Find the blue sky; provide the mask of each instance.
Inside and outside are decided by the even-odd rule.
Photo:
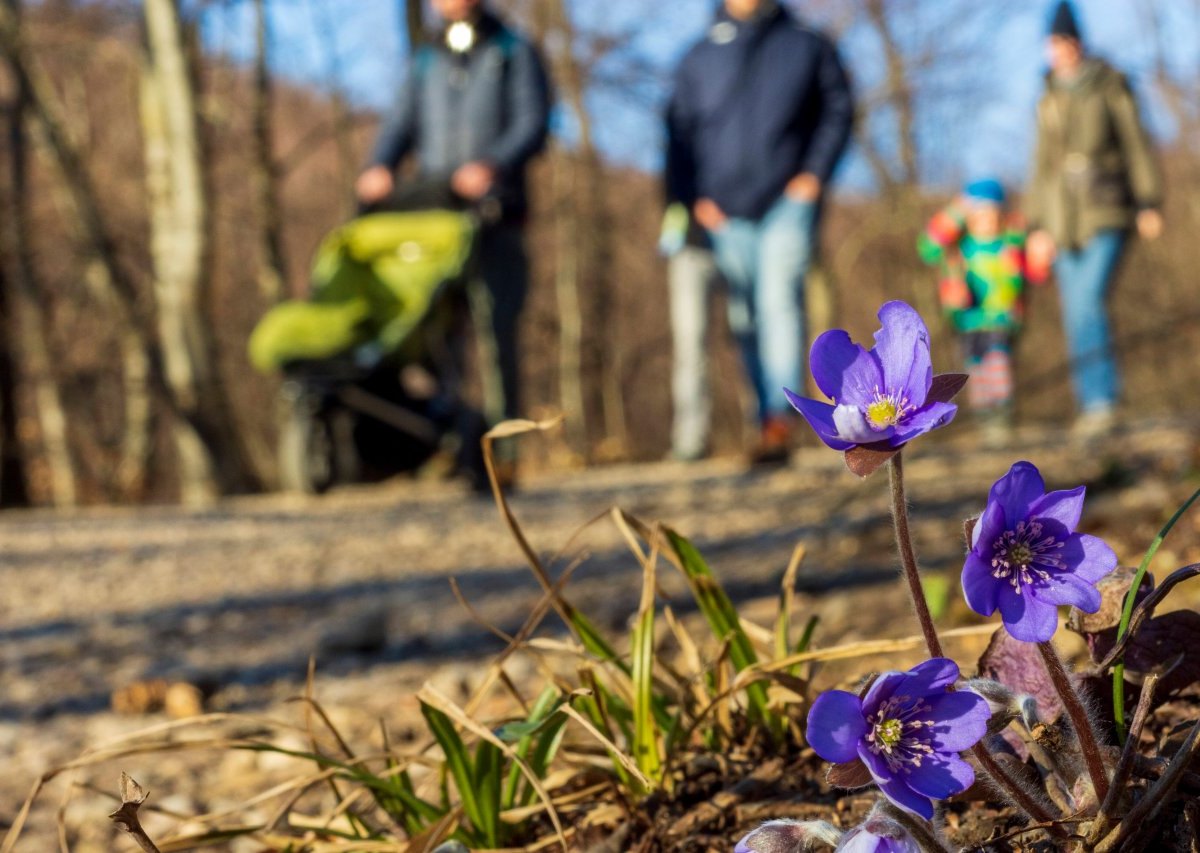
[[[944,63],[927,83],[940,93],[923,99],[918,131],[925,179],[933,184],[949,184],[988,172],[1019,182],[1032,145],[1032,116],[1043,69],[1041,45],[1049,4],[1041,0],[964,4],[957,8],[980,9],[979,14],[946,20],[947,0],[903,0],[907,15],[896,25],[916,50],[931,44],[935,50],[958,39],[973,46],[954,67]],[[596,86],[588,96],[600,149],[611,159],[653,171],[661,161],[660,109],[669,70],[688,46],[705,33],[716,0],[567,0],[579,32],[620,36],[624,55],[634,55],[655,74],[635,89],[611,83]],[[292,80],[328,86],[333,79],[361,107],[386,110],[405,68],[404,33],[398,0],[269,0],[276,72]],[[1097,54],[1107,57],[1130,74],[1155,133],[1169,139],[1174,129],[1153,95],[1149,67],[1152,33],[1144,11],[1150,0],[1076,0],[1087,40]],[[842,28],[839,46],[861,94],[871,91],[883,71],[879,42],[863,23],[847,24],[836,16],[847,6],[828,0],[800,0],[793,5],[822,24]],[[251,56],[253,44],[252,7],[245,2],[209,5],[202,22],[208,47],[239,60]],[[1200,37],[1188,0],[1154,0],[1167,22],[1168,53],[1177,72],[1196,75]],[[872,181],[861,157],[851,153],[841,180],[853,188],[867,189]],[[560,108],[556,128],[568,140],[572,137],[572,116]],[[888,116],[882,111],[876,120],[885,137]],[[618,61],[600,72],[619,73]],[[954,92],[955,86],[965,86],[971,94]]]

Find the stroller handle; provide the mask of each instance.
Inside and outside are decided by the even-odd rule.
[[[488,225],[498,222],[504,215],[504,207],[499,197],[492,190],[475,201],[464,199],[452,190],[450,175],[427,175],[397,184],[396,188],[390,196],[380,201],[372,203],[357,202],[356,216],[384,212],[416,212],[432,210],[452,210],[475,214],[481,224]]]

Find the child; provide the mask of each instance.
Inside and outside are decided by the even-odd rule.
[[[1012,348],[1022,320],[1025,282],[1043,283],[1049,270],[1030,268],[1025,257],[1025,232],[1005,222],[1005,191],[999,180],[985,179],[968,183],[960,199],[934,216],[918,240],[918,252],[925,263],[941,265],[943,275],[939,283],[939,299],[958,335],[969,379],[968,402],[984,423],[986,441],[990,444],[1003,444],[1010,436],[1013,393]]]

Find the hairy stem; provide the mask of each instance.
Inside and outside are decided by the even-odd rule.
[[[1103,802],[1108,798],[1110,787],[1100,747],[1097,741],[1095,732],[1082,700],[1070,679],[1062,660],[1050,642],[1042,642],[1037,645],[1054,687],[1073,726],[1098,801]]]
[[[1001,790],[1011,797],[1013,801],[1032,821],[1052,827],[1050,831],[1057,835],[1065,835],[1063,828],[1056,823],[1056,819],[1034,794],[1028,791],[1003,768],[987,750],[982,740],[972,748],[972,753],[979,763],[981,768]]]
[[[921,582],[909,525],[907,505],[904,488],[902,452],[894,455],[888,463],[892,502],[892,512],[898,552],[901,559],[904,575],[909,587],[910,595],[929,652],[932,657],[943,657],[942,647],[936,631]]]

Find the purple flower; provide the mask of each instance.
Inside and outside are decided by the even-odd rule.
[[[734,853],[797,853],[810,849],[813,841],[831,846],[837,844],[843,832],[826,821],[800,821],[788,819],[768,820],[743,837],[734,848]]]
[[[785,388],[790,403],[809,423],[826,446],[845,452],[860,447],[892,452],[918,436],[951,422],[958,408],[949,401],[962,386],[962,377],[949,375],[933,378],[928,329],[916,310],[900,300],[886,303],[879,312],[881,327],[875,334],[875,347],[869,351],[853,342],[845,330],[830,330],[819,336],[812,346],[810,360],[812,373],[819,389],[833,401],[833,405],[800,396]]]
[[[882,821],[878,819],[874,821],[869,820],[865,823],[848,831],[835,849],[835,853],[921,853],[921,849],[912,836],[894,821]]]
[[[933,816],[932,800],[941,800],[967,789],[974,781],[973,769],[957,755],[985,736],[990,715],[985,699],[967,691],[946,692],[960,674],[956,663],[946,658],[933,658],[905,673],[892,671],[881,674],[862,698],[841,690],[826,691],[815,700],[808,716],[808,741],[817,754],[831,763],[862,762],[885,796],[897,806],[930,820]]]
[[[1111,548],[1097,537],[1073,532],[1081,516],[1085,487],[1047,493],[1042,476],[1033,464],[1020,460],[992,486],[986,508],[972,531],[971,546],[962,571],[962,584],[967,604],[976,612],[988,617],[999,608],[1004,626],[1012,637],[1027,642],[1048,642],[1057,628],[1057,605],[1071,605],[1091,614],[1099,609],[1102,597],[1094,585],[1116,567],[1117,559]]]

